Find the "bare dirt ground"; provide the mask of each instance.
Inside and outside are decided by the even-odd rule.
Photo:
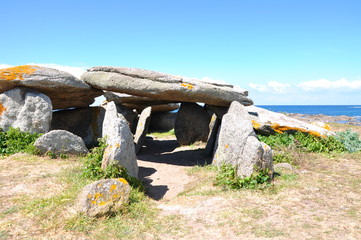
[[[213,184],[215,172],[203,166],[209,159],[205,158],[201,149],[204,145],[197,145],[179,148],[173,138],[153,139],[148,138],[146,146],[139,155],[140,177],[145,180],[148,189],[148,193],[159,212],[156,218],[163,224],[161,229],[147,233],[145,229],[140,235],[129,235],[126,239],[283,239],[347,239],[354,240],[361,239],[361,154],[344,154],[326,155],[310,153],[304,153],[297,155],[298,164],[294,170],[278,169],[280,176],[275,179],[272,187],[262,190],[225,191]],[[55,196],[68,186],[58,176],[65,169],[80,165],[75,159],[68,160],[43,158],[27,155],[17,154],[0,160],[0,239],[96,239],[98,229],[86,231],[65,229],[60,226],[46,227],[33,216],[22,209],[27,202],[44,197]],[[333,124],[335,130],[344,130],[350,126],[340,124]],[[353,126],[354,130],[361,132],[361,127]],[[55,217],[65,219],[65,215],[61,214]],[[113,239],[125,239],[115,235]]]

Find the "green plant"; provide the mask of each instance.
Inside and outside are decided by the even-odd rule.
[[[259,170],[254,172],[251,176],[243,178],[237,176],[237,167],[230,164],[223,164],[220,168],[216,177],[215,185],[222,186],[226,188],[233,189],[239,189],[243,188],[250,189],[260,189],[270,182],[271,178],[268,170]]]
[[[34,154],[38,153],[38,151],[34,145],[33,145],[37,138],[41,136],[43,134],[36,133],[22,132],[21,130],[10,127],[10,129],[9,130],[4,132],[0,132],[0,155],[10,155],[19,152],[23,152],[27,153]]]
[[[136,178],[129,175],[128,174],[126,169],[118,164],[114,163],[109,164],[105,169],[101,167],[104,152],[107,146],[105,138],[100,138],[102,139],[98,139],[99,144],[98,147],[94,147],[89,154],[85,157],[83,171],[82,173],[83,177],[94,180],[109,178],[122,178],[126,179],[131,186],[139,189],[142,191],[145,189],[141,181]]]
[[[343,143],[339,141],[336,137],[332,136],[324,137],[318,137],[308,134],[300,132],[296,132],[298,133],[292,135],[285,133],[284,134],[278,133],[274,135],[267,136],[263,136],[259,135],[260,141],[264,142],[274,148],[279,149],[286,146],[296,147],[305,149],[311,152],[324,152],[328,153],[333,152],[344,152],[346,149]]]
[[[347,151],[351,153],[354,152],[361,151],[361,141],[357,132],[351,131],[353,130],[348,129],[347,131],[341,132],[336,133],[336,134],[335,138],[344,145]]]
[[[273,162],[276,163],[288,163],[293,164],[293,159],[291,155],[289,153],[285,152],[278,152],[278,151],[273,153]]]

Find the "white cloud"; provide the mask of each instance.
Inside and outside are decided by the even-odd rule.
[[[45,67],[52,68],[70,73],[71,74],[78,78],[89,68],[87,67],[82,67],[66,66],[57,64],[45,63],[29,63],[25,65],[35,65]],[[12,67],[11,65],[5,64],[0,64],[0,69]]]
[[[261,84],[249,83],[249,86],[254,89],[255,89],[260,92],[268,92],[277,93],[281,94],[289,92],[290,88],[291,90],[292,85],[288,83],[283,83],[274,81],[270,81],[265,84]]]
[[[7,68],[11,67],[11,65],[5,64],[0,64],[0,69]]]
[[[349,81],[343,78],[335,81],[331,81],[327,79],[323,79],[308,81],[302,82],[296,86],[306,91],[309,91],[321,89],[338,89],[336,90],[350,89],[352,90],[361,89],[361,80],[355,81]]]

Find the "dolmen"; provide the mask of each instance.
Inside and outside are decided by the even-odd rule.
[[[114,163],[124,166],[131,176],[138,177],[138,168],[136,154],[140,153],[146,134],[150,131],[167,131],[174,128],[178,143],[183,146],[199,141],[207,142],[206,152],[213,157],[213,165],[231,164],[237,167],[239,176],[244,177],[252,175],[255,165],[259,169],[268,169],[271,175],[273,170],[272,149],[258,140],[256,133],[267,134],[282,132],[302,131],[318,136],[333,135],[329,129],[307,124],[267,110],[255,107],[246,90],[227,84],[212,83],[190,78],[136,68],[99,66],[88,69],[79,79],[68,73],[54,69],[32,65],[25,65],[0,70],[0,128],[5,131],[11,127],[19,128],[23,131],[45,133],[40,151],[56,151],[57,147],[66,148],[60,143],[47,146],[42,145],[54,138],[69,139],[82,145],[80,152],[84,154],[87,150],[78,139],[88,148],[95,146],[98,138],[105,137],[108,145],[104,155],[102,164],[104,168]],[[106,98],[102,106],[91,107],[95,98],[102,95]],[[72,148],[66,151],[72,152]]]

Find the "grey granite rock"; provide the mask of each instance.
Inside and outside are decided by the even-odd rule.
[[[106,107],[106,111],[103,124],[103,129],[102,131],[103,137],[106,137],[106,142],[108,145],[104,153],[102,163],[102,168],[106,168],[109,164],[114,163],[118,164],[126,168],[129,175],[134,177],[138,177],[138,167],[134,144],[133,140],[133,136],[128,125],[128,123],[124,117],[124,116],[118,113],[117,108],[114,102],[109,102]]]
[[[189,145],[197,141],[201,141],[206,142],[209,134],[209,129],[210,117],[204,108],[195,103],[182,103],[180,108],[177,114],[175,124],[175,133],[177,140],[180,145]]]
[[[20,66],[3,69],[0,69],[0,93],[16,87],[27,87],[38,91],[48,96],[52,100],[53,109],[63,109],[75,107],[86,107],[94,102],[94,98],[103,94],[101,90],[91,88],[91,87],[84,82],[78,79],[69,73],[50,68],[30,65],[23,65],[25,66]]]
[[[84,187],[82,191],[78,196],[75,205],[75,209],[78,213],[82,213],[90,217],[100,217],[107,216],[116,212],[120,210],[125,209],[129,201],[129,197],[131,188],[126,180],[122,178],[116,179],[104,179],[91,183]]]
[[[271,176],[273,169],[272,152],[269,147],[258,140],[244,106],[237,102],[233,102],[230,107],[227,114],[223,115],[221,126],[218,137],[215,154],[213,160],[213,165],[220,166],[223,164],[229,164],[237,166],[237,172],[238,176],[243,177],[251,176],[254,171],[258,169],[268,169]]]
[[[34,144],[35,147],[40,150],[41,153],[49,152],[59,154],[72,154],[76,155],[81,154],[86,154],[88,151],[82,139],[78,136],[74,134],[64,130],[53,130],[43,135],[36,140]]]
[[[0,94],[0,126],[3,130],[7,130],[11,127],[15,128],[19,128],[21,131],[28,132],[44,133],[49,131],[51,119],[52,119],[52,104],[50,99],[45,95],[33,90],[25,88],[15,88]]]
[[[232,101],[236,101],[240,102],[244,105],[253,105],[252,100],[247,97],[248,92],[228,85],[217,84],[204,82],[198,80],[141,69],[118,67],[95,67],[90,69],[80,77],[80,78],[93,87],[104,90],[151,98],[159,100],[164,100],[180,102],[201,102],[218,106],[228,106]]]
[[[135,150],[136,154],[138,154],[142,147],[144,139],[145,139],[147,133],[151,118],[152,107],[148,107],[142,111],[139,118],[137,127],[136,132],[134,136]]]

